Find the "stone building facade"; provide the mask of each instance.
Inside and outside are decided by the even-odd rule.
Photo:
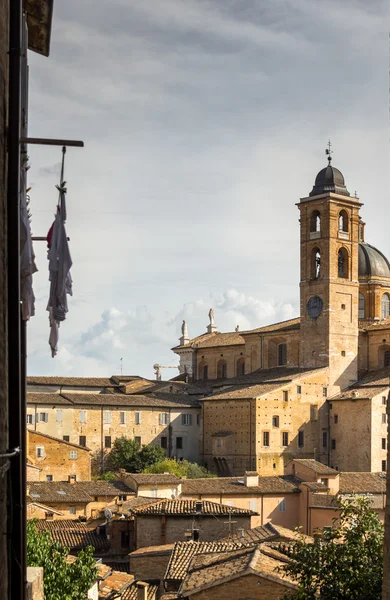
[[[49,392],[27,392],[27,426],[37,432],[44,433],[77,445],[87,447],[91,450],[92,460],[92,469],[94,473],[104,469],[104,461],[116,438],[123,436],[137,440],[140,445],[155,444],[164,448],[167,456],[199,462],[200,416],[200,407],[197,397],[179,394],[143,395],[119,393],[90,393],[80,390],[76,392],[53,393]]]
[[[61,439],[45,434],[39,432],[27,430],[27,453],[30,464],[29,472],[33,472],[32,465],[38,468],[39,477],[37,481],[67,481],[69,477],[73,477],[78,481],[89,481],[91,478],[91,463],[90,450],[83,446],[65,441]]]
[[[283,474],[284,464],[293,457],[309,457],[343,470],[386,471],[386,444],[387,428],[382,401],[389,389],[390,361],[390,263],[380,251],[365,241],[365,225],[360,214],[362,203],[348,192],[342,173],[332,165],[329,157],[329,164],[317,174],[312,191],[297,203],[300,215],[300,317],[249,331],[221,333],[210,325],[204,334],[192,339],[184,338],[173,350],[187,365],[191,361],[194,384],[210,388],[211,392],[201,400],[203,429],[201,456],[209,468],[220,474],[231,475],[254,469],[263,475]],[[383,381],[380,393],[367,392],[367,377]],[[361,384],[366,392],[357,399],[355,386]]]

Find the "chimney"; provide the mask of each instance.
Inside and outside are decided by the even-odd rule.
[[[244,483],[246,487],[253,487],[258,486],[258,473],[255,471],[246,471],[245,474],[244,479]]]
[[[238,324],[235,328],[235,332],[239,332],[239,326]]]
[[[72,485],[76,483],[76,475],[69,475],[68,478],[68,483],[72,484]]]
[[[137,581],[136,585],[137,593],[137,600],[148,600],[148,592],[149,584],[145,582],[141,581]]]
[[[30,492],[30,486],[27,482],[26,489],[26,495],[29,496]]]
[[[203,509],[203,502],[201,501],[196,501],[195,506],[196,513],[202,513]]]

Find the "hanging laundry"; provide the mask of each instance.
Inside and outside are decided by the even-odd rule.
[[[65,147],[63,150],[63,155],[60,186],[56,186],[59,191],[59,199],[55,219],[48,233],[47,239],[48,243],[48,249],[50,292],[47,308],[49,315],[50,331],[49,342],[53,358],[56,354],[58,348],[59,330],[60,323],[65,320],[68,311],[67,294],[72,295],[72,281],[70,273],[72,262],[65,227],[66,215],[66,184],[63,180]]]
[[[35,298],[32,285],[32,275],[38,270],[35,263],[35,256],[31,236],[31,232],[29,216],[27,206],[27,172],[29,168],[28,164],[28,160],[25,155],[22,159],[20,182],[20,290],[22,306],[22,319],[27,320],[35,314]]]

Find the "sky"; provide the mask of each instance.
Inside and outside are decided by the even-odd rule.
[[[178,365],[178,358],[170,349],[178,343],[182,319],[187,320],[190,338],[206,331],[209,307],[213,307],[219,331],[245,330],[299,315],[299,227],[296,203],[311,191],[317,172],[326,165],[325,149],[329,138],[333,149],[333,164],[343,172],[350,194],[357,193],[361,201],[367,241],[390,257],[390,239],[384,225],[390,214],[388,198],[388,9],[386,1],[340,0],[116,0],[55,0],[49,59],[30,52],[29,136],[84,140],[85,148],[68,148],[65,167],[68,217],[66,225],[72,257],[73,292],[66,321],[61,324],[58,355],[50,357],[47,304],[49,289],[46,243],[34,243],[38,273],[33,277],[37,312],[28,325],[28,375],[103,376],[121,373],[153,378],[153,364]],[[29,175],[33,236],[45,236],[54,218],[62,148],[29,145]],[[162,377],[171,378],[177,371],[167,368]]]

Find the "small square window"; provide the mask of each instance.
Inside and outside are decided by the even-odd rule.
[[[176,449],[183,449],[183,438],[181,437],[177,437],[176,440]]]
[[[268,447],[269,447],[270,443],[269,442],[269,433],[270,432],[266,431],[264,432],[263,433],[263,446]]]
[[[36,455],[39,459],[40,458],[44,456],[44,447],[39,447],[39,445],[36,449]]]
[[[135,424],[137,425],[141,424],[141,414],[140,412],[136,412],[135,415]]]
[[[289,436],[288,432],[283,432],[282,435],[282,444],[285,448],[286,447],[289,445]]]
[[[272,419],[272,426],[276,428],[280,427],[279,426],[279,416],[273,416]]]
[[[338,424],[338,416],[336,413],[334,416],[334,424]]]
[[[289,398],[288,392],[289,391],[285,390],[283,392],[283,401],[287,402]]]
[[[106,449],[111,448],[111,436],[105,436],[105,447]]]
[[[386,413],[383,413],[382,416],[382,424],[386,424],[387,422],[387,417]]]
[[[323,432],[322,435],[322,445],[323,447],[327,447],[328,443],[328,436],[327,432]]]
[[[382,471],[385,472],[386,472],[387,468],[386,470],[386,460],[382,460]]]
[[[342,350],[341,352],[341,356],[344,357],[346,356],[346,354],[345,350]]]
[[[56,409],[56,421],[58,422],[62,422],[63,418],[62,410],[58,409],[57,411]]]
[[[281,499],[278,505],[278,511],[281,512],[285,512],[286,510],[286,501],[285,499]]]
[[[111,422],[111,412],[110,410],[106,410],[105,412],[105,416],[104,420],[105,424],[110,424]]]
[[[333,439],[331,441],[331,449],[336,449],[336,441],[337,440]]]
[[[382,405],[385,405],[386,407],[387,401],[387,400],[385,396],[382,396]]]
[[[346,305],[345,304],[341,304],[341,309],[344,310],[346,309]]]
[[[53,480],[53,475],[46,475],[46,481],[48,482],[52,482]]]
[[[32,424],[30,425],[34,424],[34,415],[32,414],[27,414],[26,416],[26,420],[27,424]]]
[[[122,411],[120,413],[120,423],[121,425],[125,425],[126,423],[126,412]]]
[[[139,436],[135,436],[134,439],[136,443],[137,443],[140,448],[141,446],[141,437]]]
[[[38,422],[48,422],[48,413],[40,412],[42,413],[38,413]]]
[[[386,450],[386,438],[382,438],[382,449],[385,450]]]
[[[160,413],[159,416],[159,423],[161,426],[165,426],[169,425],[169,413]]]
[[[63,441],[68,442],[69,442],[70,438],[70,436],[68,435],[64,435],[63,437]]]
[[[79,436],[79,445],[85,447],[86,447],[87,443],[86,445],[86,436]]]
[[[79,415],[80,424],[81,423],[86,423],[87,418],[87,414],[86,410],[80,410]]]
[[[161,439],[161,448],[166,449],[168,448],[168,438],[165,436],[163,436],[159,439]]]
[[[323,387],[323,389],[322,393],[323,397],[327,397],[327,387]]]
[[[77,459],[78,457],[78,452],[76,451],[70,451],[70,459]]]
[[[76,506],[69,506],[69,513],[73,515],[77,514],[76,513]]]
[[[297,393],[299,396],[302,392],[302,388],[301,385],[298,385],[297,388]]]

